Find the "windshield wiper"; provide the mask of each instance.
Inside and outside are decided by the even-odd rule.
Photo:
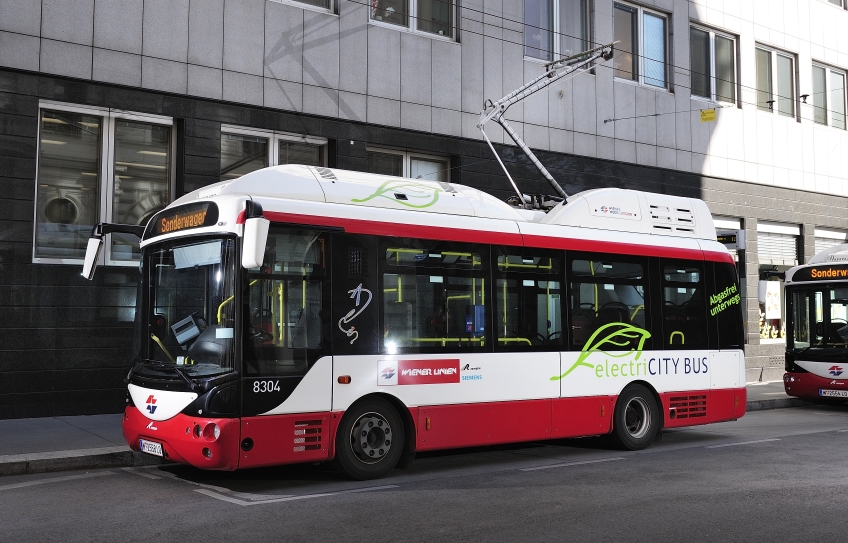
[[[193,392],[197,392],[200,387],[200,385],[196,382],[186,373],[184,369],[172,364],[168,364],[149,360],[142,360],[142,363],[157,370],[162,370],[166,371],[169,370],[174,372],[187,383],[189,387]]]

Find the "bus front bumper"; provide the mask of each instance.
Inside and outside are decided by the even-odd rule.
[[[834,377],[829,378],[825,377],[821,377],[808,372],[801,373],[797,372],[786,372],[784,375],[784,387],[787,395],[795,397],[811,399],[825,399],[844,400],[848,401],[848,379],[841,379]]]
[[[129,406],[125,410],[122,426],[125,439],[132,450],[144,452],[176,462],[187,464],[203,469],[222,470],[234,470],[238,467],[239,455],[240,425],[238,418],[214,418],[192,417],[181,413],[165,421],[154,421],[144,416],[137,407]],[[218,429],[218,438],[215,437],[215,425]]]

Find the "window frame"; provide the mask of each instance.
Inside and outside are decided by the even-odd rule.
[[[450,156],[431,155],[415,151],[403,150],[384,147],[372,146],[366,146],[366,157],[369,152],[373,152],[403,156],[403,173],[400,177],[412,179],[419,179],[411,177],[411,163],[413,159],[419,159],[442,162],[446,163],[446,179],[440,182],[450,183],[451,173]],[[437,180],[420,178],[423,181],[429,181],[438,182]]]
[[[407,17],[410,24],[406,25],[396,24],[374,19],[371,14],[372,6],[367,4],[368,9],[367,20],[368,24],[429,37],[435,39],[451,42],[459,42],[460,22],[459,4],[458,0],[450,0],[451,24],[452,36],[442,35],[424,30],[418,29],[418,20],[417,9],[419,0],[405,0],[408,12]]]
[[[297,0],[271,0],[271,1],[292,6],[295,7],[320,13],[324,13],[338,16],[337,7],[339,3],[335,0],[328,0],[329,4],[329,7],[325,8]]]
[[[562,45],[562,25],[560,0],[550,0],[552,4],[550,30],[527,24],[526,21],[522,20],[522,53],[524,60],[540,63],[547,63],[556,58],[563,58]],[[544,59],[527,55],[526,50],[527,48],[525,34],[527,26],[531,26],[545,32],[550,32],[552,41],[552,47],[550,52],[550,58]],[[585,3],[585,16],[586,36],[581,39],[588,44],[593,44],[594,14],[594,0],[579,0]],[[524,1],[521,6],[524,8]],[[524,17],[524,11],[521,16]],[[583,51],[579,51],[574,55]]]
[[[177,144],[176,126],[173,117],[95,106],[90,106],[47,100],[39,100],[38,115],[38,130],[36,151],[35,202],[33,207],[32,264],[81,264],[85,258],[37,257],[38,197],[40,174],[42,111],[48,110],[95,116],[102,118],[102,130],[99,151],[99,169],[96,222],[112,222],[114,214],[115,166],[115,132],[117,121],[126,120],[170,127],[168,177],[168,205],[175,199],[176,154]],[[136,259],[126,260],[112,258],[112,234],[107,234],[104,238],[104,246],[96,264],[103,266],[138,267],[140,262]]]
[[[845,70],[814,60],[813,59],[812,64],[813,71],[817,68],[824,70],[825,74],[825,123],[820,123],[815,120],[815,100],[813,96],[812,103],[814,110],[812,119],[815,125],[826,126],[841,130],[848,130],[848,101],[846,101],[846,87],[848,87],[848,74]],[[844,127],[835,126],[833,122],[832,95],[832,77],[834,73],[842,76],[843,80],[842,96],[843,118]],[[810,85],[814,90],[814,86]]]
[[[755,56],[756,50],[760,50],[769,53],[771,74],[770,89],[770,99],[773,103],[767,108],[760,107],[758,99],[756,103],[757,110],[765,113],[778,115],[782,117],[793,118],[800,122],[799,94],[798,89],[799,80],[798,75],[798,58],[797,54],[792,53],[760,43],[755,43]],[[780,97],[778,93],[779,78],[777,61],[778,57],[788,58],[792,63],[791,76],[792,74],[792,93],[791,102],[793,106],[793,113],[789,115],[780,112],[778,102]],[[755,93],[762,92],[755,84]],[[755,57],[755,71],[756,69],[756,55]]]
[[[739,41],[738,37],[732,34],[714,29],[694,22],[690,22],[690,73],[691,75],[691,55],[692,51],[691,32],[693,28],[700,31],[705,32],[709,35],[710,79],[710,97],[706,97],[692,93],[690,74],[690,97],[694,99],[738,106],[740,98],[739,86],[740,82],[739,73],[739,51],[738,47]],[[716,66],[716,37],[720,37],[731,41],[733,45],[733,56],[734,62],[733,73],[734,77],[733,84],[735,99],[731,102],[720,100],[717,94],[717,79],[718,81]]]
[[[231,135],[264,138],[268,139],[268,154],[265,156],[269,167],[279,165],[279,145],[281,141],[285,141],[299,143],[303,143],[322,147],[322,163],[321,167],[327,167],[328,159],[328,155],[327,148],[328,142],[327,138],[293,133],[288,132],[245,127],[234,125],[229,125],[221,124],[221,135]]]
[[[614,0],[613,5],[613,37],[614,35],[614,25],[615,11],[619,5],[636,11],[636,46],[636,50],[631,53],[637,57],[637,76],[634,80],[613,75],[615,81],[626,82],[654,89],[663,89],[669,92],[672,88],[670,64],[671,64],[671,14],[623,1]],[[644,14],[648,14],[665,19],[665,30],[664,57],[663,61],[665,85],[661,86],[645,82],[644,25]]]

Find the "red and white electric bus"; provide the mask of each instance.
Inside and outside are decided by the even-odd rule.
[[[646,448],[661,429],[737,419],[745,413],[743,334],[736,268],[725,247],[717,242],[711,215],[703,201],[620,189],[600,189],[579,193],[547,213],[514,208],[483,192],[464,186],[302,166],[277,166],[184,195],[152,219],[143,232],[136,345],[122,430],[131,448],[203,468],[225,470],[280,464],[333,460],[345,474],[361,479],[383,476],[396,465],[407,465],[418,451],[606,434],[626,450]],[[92,239],[89,268],[99,241]]]
[[[848,401],[848,304],[848,244],[842,244],[823,251],[812,258],[808,264],[794,267],[786,272],[785,285],[787,336],[784,382],[786,393],[791,396],[820,400]]]

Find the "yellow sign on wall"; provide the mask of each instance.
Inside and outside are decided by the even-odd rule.
[[[700,122],[712,122],[716,121],[716,111],[713,107],[713,109],[706,109],[700,110]]]

